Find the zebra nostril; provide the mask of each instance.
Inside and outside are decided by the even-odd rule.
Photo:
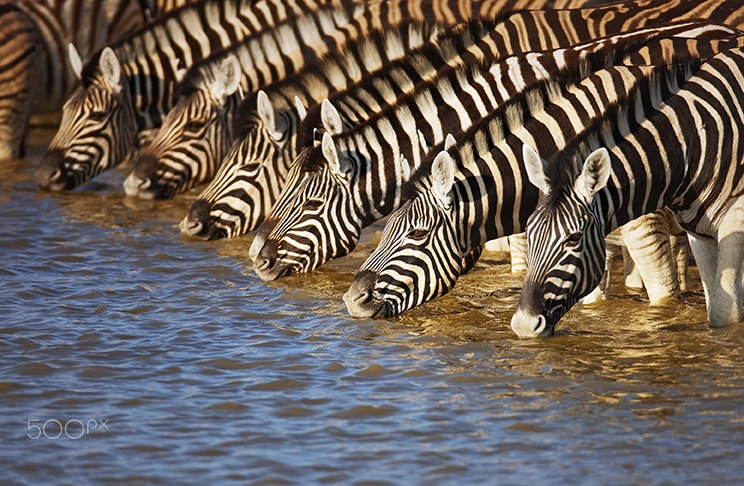
[[[270,257],[261,257],[255,262],[255,267],[257,271],[266,271],[272,268],[277,259]]]
[[[267,240],[254,260],[254,267],[257,272],[266,272],[272,269],[275,264],[277,259],[278,243],[273,240]]]
[[[180,228],[183,233],[193,236],[202,236],[206,234],[208,229],[211,225],[211,204],[201,198],[192,203],[192,205],[187,215],[180,223]]]
[[[539,315],[537,321],[537,323],[534,329],[535,332],[539,334],[543,331],[546,325],[546,319],[543,315]]]
[[[43,157],[37,170],[35,175],[39,186],[43,189],[54,189],[56,184],[62,177],[63,172],[64,156],[61,150],[55,150],[49,150]]]

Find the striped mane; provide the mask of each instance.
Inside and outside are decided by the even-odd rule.
[[[238,105],[233,118],[233,135],[234,140],[240,140],[247,136],[256,125],[257,115],[257,93],[251,93]]]

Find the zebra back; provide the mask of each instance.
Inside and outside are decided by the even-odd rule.
[[[37,95],[34,111],[39,113],[52,112],[60,109],[66,96],[73,90],[77,80],[70,66],[68,55],[68,43],[73,43],[83,56],[88,56],[105,45],[120,39],[142,27],[146,21],[144,12],[137,3],[126,0],[97,0],[89,2],[81,2],[70,0],[19,0],[14,3],[18,8],[23,10],[38,30],[45,54],[43,70],[33,74],[46,85]],[[8,38],[7,42],[17,45],[17,41]]]
[[[384,216],[397,207],[405,196],[407,183],[418,170],[430,147],[443,142],[447,133],[458,133],[499,107],[510,96],[548,77],[562,68],[578,77],[585,73],[583,69],[607,65],[617,53],[652,34],[638,32],[638,37],[622,36],[625,42],[615,43],[607,40],[575,48],[516,56],[497,62],[484,70],[474,66],[441,72],[432,83],[423,83],[411,94],[350,130],[333,135],[325,133],[321,144],[303,152],[290,170],[286,184],[253,243],[250,251],[259,277],[269,280],[293,272],[310,271],[329,259],[344,255],[353,248],[363,227]],[[711,27],[730,34],[732,30],[724,26]],[[691,23],[685,27],[698,29],[700,23]]]
[[[581,89],[558,87],[571,95],[556,96],[555,85],[548,83],[539,90],[520,95],[511,102],[523,106],[518,109],[507,105],[482,120],[457,138],[456,144],[443,153],[440,146],[431,152],[430,161],[445,157],[451,161],[452,175],[449,186],[434,183],[434,178],[426,177],[417,181],[418,194],[390,216],[383,232],[382,241],[361,268],[345,299],[349,311],[356,316],[396,314],[421,304],[450,290],[464,270],[464,263],[470,253],[488,240],[523,231],[527,218],[537,204],[537,192],[527,181],[521,161],[522,143],[536,143],[541,151],[565,145],[573,136],[592,124],[592,117],[609,117],[611,101],[625,97],[623,93],[647,93],[646,84],[688,75],[688,67],[700,62],[687,53],[680,52],[680,60],[666,59],[668,66],[644,67],[640,66],[614,67],[593,74],[580,83]],[[538,113],[529,115],[529,106]]]

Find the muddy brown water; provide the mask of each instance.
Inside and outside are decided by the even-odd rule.
[[[199,190],[168,201],[143,201],[123,196],[123,172],[111,171],[81,189],[59,195],[38,191],[33,174],[49,134],[36,134],[29,158],[0,164],[0,407],[3,416],[1,477],[5,484],[47,482],[62,483],[225,484],[329,484],[620,484],[741,483],[744,471],[744,330],[740,325],[712,331],[705,322],[704,298],[693,268],[691,289],[677,302],[649,308],[643,294],[624,290],[616,281],[611,301],[572,310],[559,325],[557,337],[527,342],[516,340],[508,324],[519,294],[520,277],[511,275],[505,254],[488,253],[451,294],[398,317],[382,320],[349,318],[341,298],[357,269],[379,240],[380,224],[368,229],[357,251],[311,274],[265,284],[254,276],[247,254],[252,236],[209,243],[182,238],[177,225]]]

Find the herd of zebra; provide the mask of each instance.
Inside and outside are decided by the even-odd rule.
[[[3,58],[3,70],[17,69],[13,84],[15,104],[39,98],[36,69],[46,74],[46,85],[68,91],[59,127],[36,172],[42,190],[72,190],[112,167],[128,167],[124,190],[128,196],[165,199],[206,184],[179,225],[184,234],[204,239],[231,238],[255,232],[249,254],[262,281],[310,271],[353,250],[364,228],[388,216],[380,243],[360,269],[343,300],[352,316],[389,318],[444,294],[476,263],[487,241],[510,236],[515,261],[524,245],[525,280],[511,327],[520,338],[552,335],[561,316],[607,281],[608,261],[619,248],[637,267],[652,302],[679,295],[690,249],[701,275],[711,327],[742,321],[744,279],[744,30],[744,7],[741,0],[472,0],[186,0],[137,6],[152,18],[131,32],[134,15],[116,11],[94,35],[71,37],[58,32],[46,44],[13,33],[7,47],[17,58]],[[18,154],[32,107],[25,106],[25,119],[0,119],[5,154]],[[24,0],[0,8],[1,20],[51,30],[45,17],[29,13]],[[96,0],[81,16],[100,18],[106,0]],[[81,9],[79,2],[48,0],[59,8]],[[83,18],[59,14],[79,32]],[[46,62],[31,59],[41,51]],[[7,105],[0,97],[0,116]]]

